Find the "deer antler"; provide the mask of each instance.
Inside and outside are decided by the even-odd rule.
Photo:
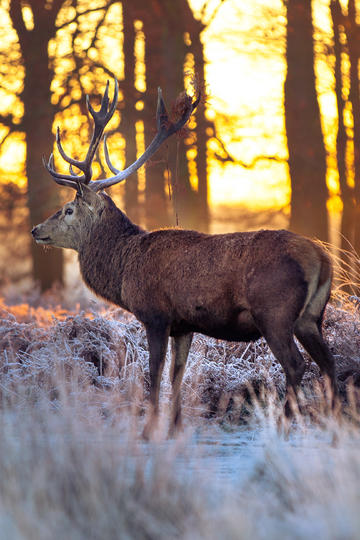
[[[191,96],[185,95],[184,111],[180,119],[176,123],[170,122],[162,96],[162,91],[158,87],[158,97],[156,117],[157,129],[157,133],[143,154],[133,163],[123,171],[117,170],[111,163],[105,137],[104,142],[105,156],[108,167],[116,176],[91,182],[90,188],[94,191],[98,191],[106,188],[123,181],[129,176],[143,165],[158,149],[165,140],[184,126],[197,106],[200,100],[200,93],[193,103]]]
[[[56,140],[58,150],[63,159],[70,164],[70,175],[61,174],[57,172],[54,166],[54,161],[53,154],[51,154],[48,162],[43,161],[45,166],[58,184],[78,189],[78,185],[81,183],[89,184],[92,177],[92,164],[95,154],[100,142],[105,128],[115,111],[118,99],[118,83],[115,77],[114,97],[109,107],[109,99],[108,95],[109,89],[109,81],[107,81],[105,92],[102,98],[100,110],[96,112],[91,105],[88,96],[86,96],[86,102],[88,110],[94,120],[94,125],[92,137],[86,156],[84,160],[76,160],[67,155],[62,147],[59,127],[57,127]],[[74,166],[84,173],[82,175],[76,175],[72,167]]]
[[[121,182],[142,166],[158,149],[165,140],[184,126],[197,106],[201,97],[200,92],[194,102],[191,97],[185,94],[183,111],[180,119],[174,123],[170,121],[162,96],[161,88],[158,88],[158,97],[156,117],[157,133],[143,154],[133,163],[123,171],[116,169],[111,162],[105,136],[104,141],[105,158],[108,166],[114,176],[108,178],[92,181],[92,162],[105,128],[115,111],[118,95],[118,84],[115,78],[114,98],[109,108],[108,90],[109,86],[109,80],[102,100],[100,109],[97,113],[92,107],[87,96],[87,107],[94,120],[94,129],[90,145],[86,156],[83,161],[76,160],[68,156],[63,149],[60,138],[60,131],[57,127],[56,141],[59,153],[70,166],[70,175],[60,174],[55,170],[53,154],[51,154],[48,163],[44,160],[44,165],[57,183],[79,190],[80,184],[87,184],[92,190],[96,192]],[[76,175],[74,171],[73,166],[82,171],[83,175]]]

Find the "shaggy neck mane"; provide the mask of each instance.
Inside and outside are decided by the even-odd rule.
[[[105,195],[106,203],[101,214],[89,231],[87,241],[83,242],[79,251],[79,260],[81,273],[86,284],[97,294],[122,306],[121,289],[122,277],[127,264],[130,247],[139,235],[146,234],[141,228],[133,223],[124,213],[119,210],[111,199]]]
[[[135,224],[118,208],[110,197],[104,194],[103,196],[106,201],[106,206],[104,209],[99,221],[95,224],[95,228],[109,232],[110,230],[114,239],[120,236],[138,234],[144,232],[139,226]]]

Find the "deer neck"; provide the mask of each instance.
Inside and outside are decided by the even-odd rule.
[[[123,301],[121,292],[124,272],[125,271],[132,244],[137,241],[138,236],[146,233],[141,228],[131,222],[127,216],[117,209],[117,212],[111,212],[92,226],[91,232],[81,246],[79,250],[79,260],[81,273],[85,282],[94,293],[126,309],[126,306]]]

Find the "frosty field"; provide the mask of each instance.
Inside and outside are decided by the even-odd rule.
[[[197,335],[194,340],[183,385],[185,431],[175,440],[166,438],[170,395],[167,364],[161,391],[161,423],[154,441],[146,443],[140,437],[146,414],[148,386],[147,348],[144,332],[140,324],[120,310],[70,311],[54,306],[7,305],[3,302],[0,308],[0,427],[0,538],[25,539],[71,538],[78,539],[227,538],[231,539],[284,538],[354,539],[359,537],[360,515],[360,424],[358,387],[360,383],[360,317],[356,305],[336,303],[328,306],[324,326],[325,337],[335,356],[343,409],[338,419],[332,418],[323,394],[324,384],[315,365],[309,361],[303,385],[302,413],[285,432],[282,422],[283,373],[263,341],[250,344],[227,343]]]

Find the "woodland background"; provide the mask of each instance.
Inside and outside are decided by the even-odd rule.
[[[283,204],[274,209],[290,229],[329,242],[329,220],[335,219],[338,229],[336,240],[346,266],[355,275],[359,268],[360,238],[360,106],[359,74],[360,38],[360,8],[354,0],[258,0],[250,7],[231,0],[123,0],[1,0],[0,7],[0,231],[1,240],[0,285],[3,289],[10,283],[37,283],[43,291],[64,280],[64,255],[62,250],[45,251],[31,241],[29,230],[59,208],[72,195],[52,182],[42,163],[42,156],[49,156],[53,150],[56,125],[60,125],[65,149],[75,157],[83,156],[90,136],[84,95],[89,93],[93,105],[98,104],[107,79],[117,76],[120,86],[119,108],[110,126],[109,144],[115,165],[124,167],[133,162],[153,137],[157,87],[161,86],[169,108],[178,94],[193,83],[206,94],[186,132],[168,143],[148,166],[129,179],[121,189],[115,187],[112,194],[131,218],[149,229],[173,225],[213,232],[216,210],[209,197],[209,179],[213,172],[232,167],[234,178],[249,170],[264,178],[264,189],[272,190],[265,173],[275,164],[289,190]],[[239,57],[239,69],[229,74],[229,84],[239,88],[262,81],[254,71],[255,83],[243,78],[240,58],[245,54],[267,62],[276,57],[283,63],[283,84],[276,97],[278,103],[277,122],[269,127],[266,122],[267,101],[237,110],[234,116],[228,115],[209,84],[207,74],[211,59],[211,43],[226,42]],[[259,220],[246,219],[246,208],[239,212],[239,222],[235,223],[231,197],[222,219],[229,217],[227,230],[258,224],[272,227],[271,213],[262,212]],[[265,140],[277,125],[284,142],[277,149]],[[107,174],[101,152],[97,158],[96,177]],[[257,116],[258,132],[254,137],[246,128]],[[224,20],[224,31],[216,36],[210,30]],[[230,31],[228,13],[229,5],[237,16]],[[252,12],[251,23],[244,28],[241,24],[250,8]],[[250,154],[242,151],[242,143],[252,148]],[[219,79],[227,72],[223,64]],[[325,107],[324,94],[331,103]]]

